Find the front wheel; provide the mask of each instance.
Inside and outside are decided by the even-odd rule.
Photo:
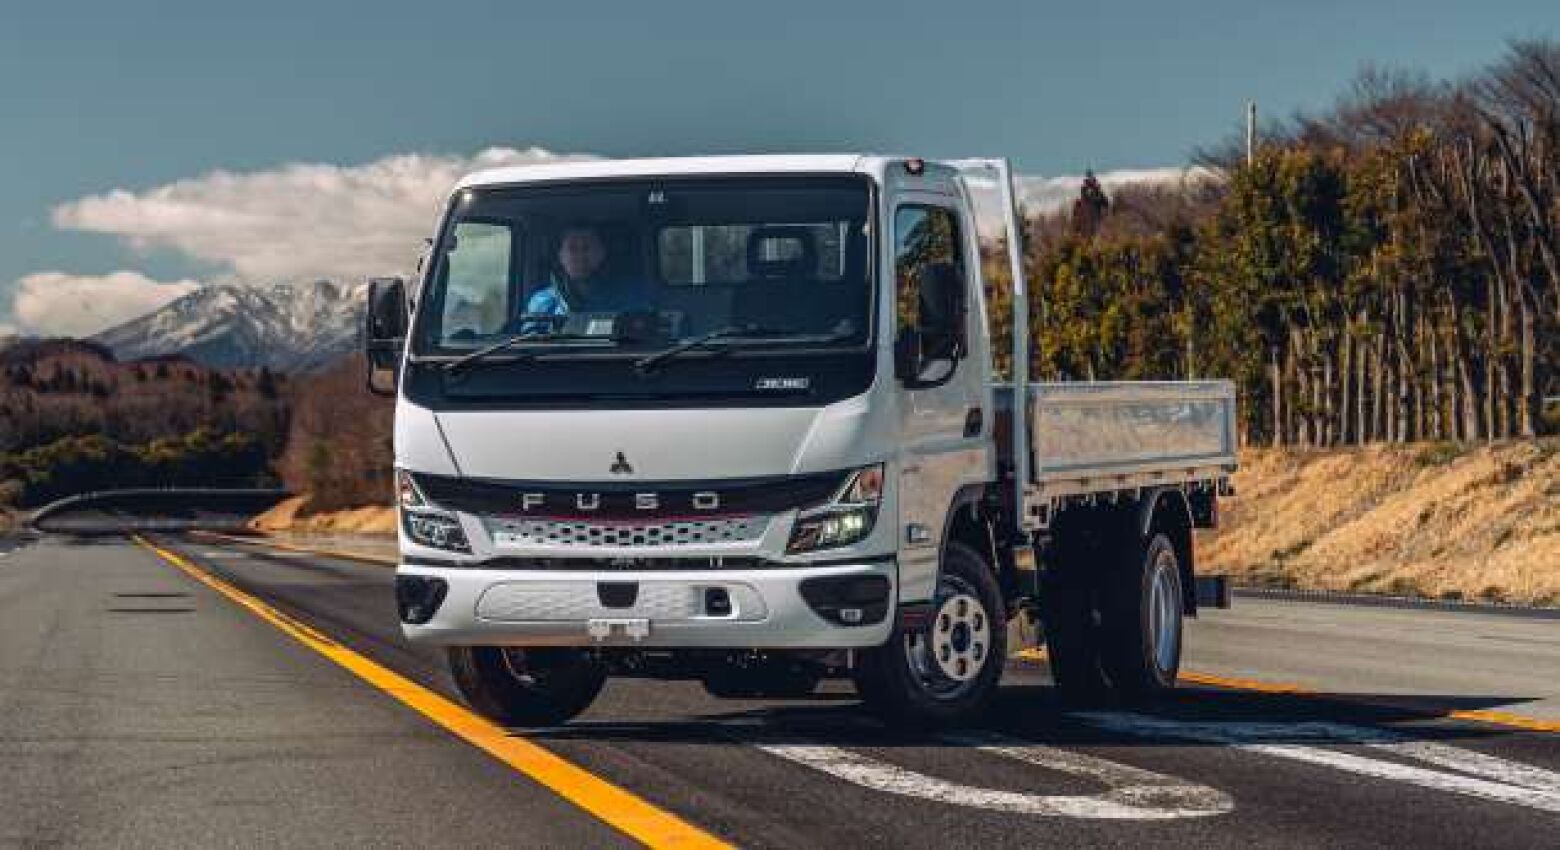
[[[604,686],[607,673],[602,665],[583,651],[563,648],[472,647],[451,647],[448,654],[450,668],[455,684],[470,706],[479,713],[498,723],[515,726],[547,726],[565,723],[589,707]]]
[[[1006,623],[1001,594],[991,570],[970,547],[951,541],[945,550],[929,622],[908,632],[897,626],[886,645],[861,652],[854,676],[856,687],[870,710],[894,726],[944,725],[959,722],[981,712],[995,694],[1006,658]]]

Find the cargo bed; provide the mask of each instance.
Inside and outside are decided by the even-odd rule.
[[[1030,435],[1027,491],[1031,510],[1058,497],[1103,493],[1157,485],[1220,481],[1236,468],[1235,386],[1229,381],[1183,382],[1100,382],[1030,383],[1028,392],[1027,429]],[[995,423],[999,460],[1004,476],[1011,477],[1013,468],[1013,386],[999,384],[995,389],[997,409]]]

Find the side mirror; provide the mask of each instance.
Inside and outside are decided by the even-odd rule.
[[[370,391],[379,395],[395,395],[408,321],[408,313],[404,281],[400,278],[376,278],[369,281],[364,322],[363,344],[367,367],[367,383]]]
[[[965,324],[967,304],[963,277],[954,265],[947,263],[935,263],[925,267],[920,294],[920,331],[927,344],[923,350],[929,359],[957,359],[962,355],[965,345]]]
[[[966,321],[967,299],[963,279],[954,265],[946,263],[936,263],[926,266],[921,275],[919,298],[919,320],[917,326],[903,330],[895,343],[895,360],[896,376],[909,389],[926,389],[942,385],[951,380],[966,349]]]

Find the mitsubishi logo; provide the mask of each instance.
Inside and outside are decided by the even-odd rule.
[[[631,475],[635,471],[623,452],[620,451],[616,453],[616,458],[610,469],[610,473],[616,475]]]

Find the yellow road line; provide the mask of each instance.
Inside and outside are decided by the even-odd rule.
[[[335,642],[324,635],[210,573],[176,553],[166,550],[137,535],[135,541],[177,568],[246,609],[304,645],[312,649],[471,744],[546,787],[606,823],[650,847],[721,848],[732,846],[670,813],[479,716],[448,699]]]
[[[1405,695],[1401,700],[1384,697],[1370,697],[1325,693],[1291,683],[1275,682],[1210,674],[1182,669],[1179,674],[1179,680],[1236,690],[1314,698],[1365,705],[1370,707],[1417,711],[1422,710],[1412,705],[1412,696]],[[1427,713],[1431,716],[1483,723],[1545,733],[1560,733],[1560,721],[1547,720],[1507,712],[1490,710],[1433,710]],[[1020,650],[1015,656],[1030,661],[1045,662],[1048,658],[1044,647]]]
[[[1453,710],[1445,716],[1457,719],[1476,721],[1490,724],[1506,726],[1532,731],[1555,733],[1560,733],[1560,721],[1551,721],[1505,712],[1490,710]]]

